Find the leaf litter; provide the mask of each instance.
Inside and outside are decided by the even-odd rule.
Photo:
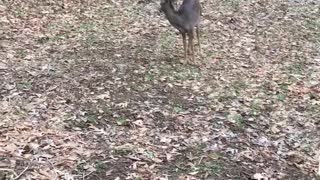
[[[203,8],[203,17],[201,27],[202,54],[200,67],[179,63],[182,53],[180,37],[158,10],[158,1],[107,1],[93,0],[88,2],[70,1],[57,2],[49,1],[7,1],[0,4],[1,21],[0,82],[0,179],[195,179],[314,179],[319,178],[319,120],[320,39],[319,5],[318,1],[239,1],[235,0],[217,1],[201,1]]]

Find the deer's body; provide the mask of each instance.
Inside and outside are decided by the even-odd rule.
[[[165,14],[166,18],[167,18],[171,25],[178,29],[181,34],[183,39],[184,51],[184,56],[187,61],[187,51],[191,50],[192,54],[192,58],[194,62],[193,34],[194,29],[196,26],[197,39],[198,37],[199,45],[199,51],[200,49],[199,30],[199,26],[201,9],[200,5],[199,0],[184,0],[182,4],[177,11],[174,8],[172,4],[172,0],[162,0],[161,3],[161,9]],[[186,36],[190,37],[189,38],[188,42],[188,46],[187,48]]]

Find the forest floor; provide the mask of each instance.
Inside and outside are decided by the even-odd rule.
[[[159,0],[126,1],[122,0],[58,1],[26,1],[18,0],[0,2],[0,179],[150,179],[213,179],[217,180],[234,179],[319,179],[320,120],[320,4],[317,0],[293,1],[261,0],[251,1],[229,0],[201,0],[203,11],[201,26],[201,57],[196,50],[198,65],[183,64],[182,38],[159,11]]]

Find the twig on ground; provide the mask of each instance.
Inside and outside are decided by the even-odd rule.
[[[14,178],[14,180],[16,180],[20,178],[29,168],[31,163],[19,174],[19,175]]]
[[[84,179],[88,176],[94,172],[95,171],[92,171],[83,176],[83,180]]]

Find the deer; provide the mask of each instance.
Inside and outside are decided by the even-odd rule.
[[[196,28],[196,33],[198,41],[199,51],[199,56],[201,54],[199,27],[201,11],[201,6],[199,0],[184,0],[178,9],[179,10],[175,10],[175,9],[172,2],[176,0],[161,0],[160,4],[161,8],[160,8],[162,12],[164,12],[166,18],[172,26],[176,28],[180,33],[182,36],[183,45],[184,49],[184,58],[186,62],[189,62],[187,55],[191,51],[193,64],[194,62],[195,64],[194,47],[193,41],[194,37],[194,28]],[[187,41],[187,36],[188,38],[188,44]]]

